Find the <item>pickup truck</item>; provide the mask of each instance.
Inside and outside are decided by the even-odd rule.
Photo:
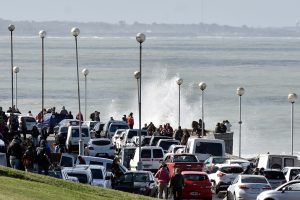
[[[184,153],[179,154],[173,153],[167,153],[165,156],[165,157],[164,161],[168,168],[171,176],[173,175],[176,168],[178,168],[182,171],[203,171],[203,163],[200,163],[197,158],[194,154]]]

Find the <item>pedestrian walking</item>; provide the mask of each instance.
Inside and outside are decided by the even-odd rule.
[[[184,178],[182,174],[181,175],[181,170],[178,168],[175,169],[175,174],[171,177],[170,184],[171,189],[172,187],[173,199],[176,200],[181,200],[182,198],[182,191],[184,187]]]
[[[128,116],[127,121],[130,128],[131,129],[133,129],[134,123],[133,113],[131,112]]]
[[[168,169],[166,164],[164,163],[155,174],[155,178],[157,178],[158,182],[158,197],[159,199],[163,199],[163,192],[164,194],[165,199],[168,199],[168,185],[170,178],[169,170]]]

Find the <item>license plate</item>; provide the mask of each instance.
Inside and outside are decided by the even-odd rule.
[[[200,194],[197,192],[190,192],[190,195],[195,196]]]

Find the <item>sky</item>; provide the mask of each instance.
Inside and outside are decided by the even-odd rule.
[[[62,21],[97,22],[117,23],[120,21],[124,21],[129,24],[136,22],[147,23],[163,23],[184,24],[199,23],[201,22],[210,24],[214,23],[222,25],[241,26],[246,25],[252,27],[274,27],[295,26],[297,21],[300,20],[300,0],[46,0],[1,0],[0,11],[0,18],[16,21],[24,20],[43,21]]]

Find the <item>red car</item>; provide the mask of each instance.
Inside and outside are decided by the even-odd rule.
[[[212,192],[211,188],[212,186],[210,181],[206,173],[205,172],[191,171],[182,171],[182,175],[184,176],[184,187],[182,195],[183,200],[184,199],[197,199],[212,200]]]

